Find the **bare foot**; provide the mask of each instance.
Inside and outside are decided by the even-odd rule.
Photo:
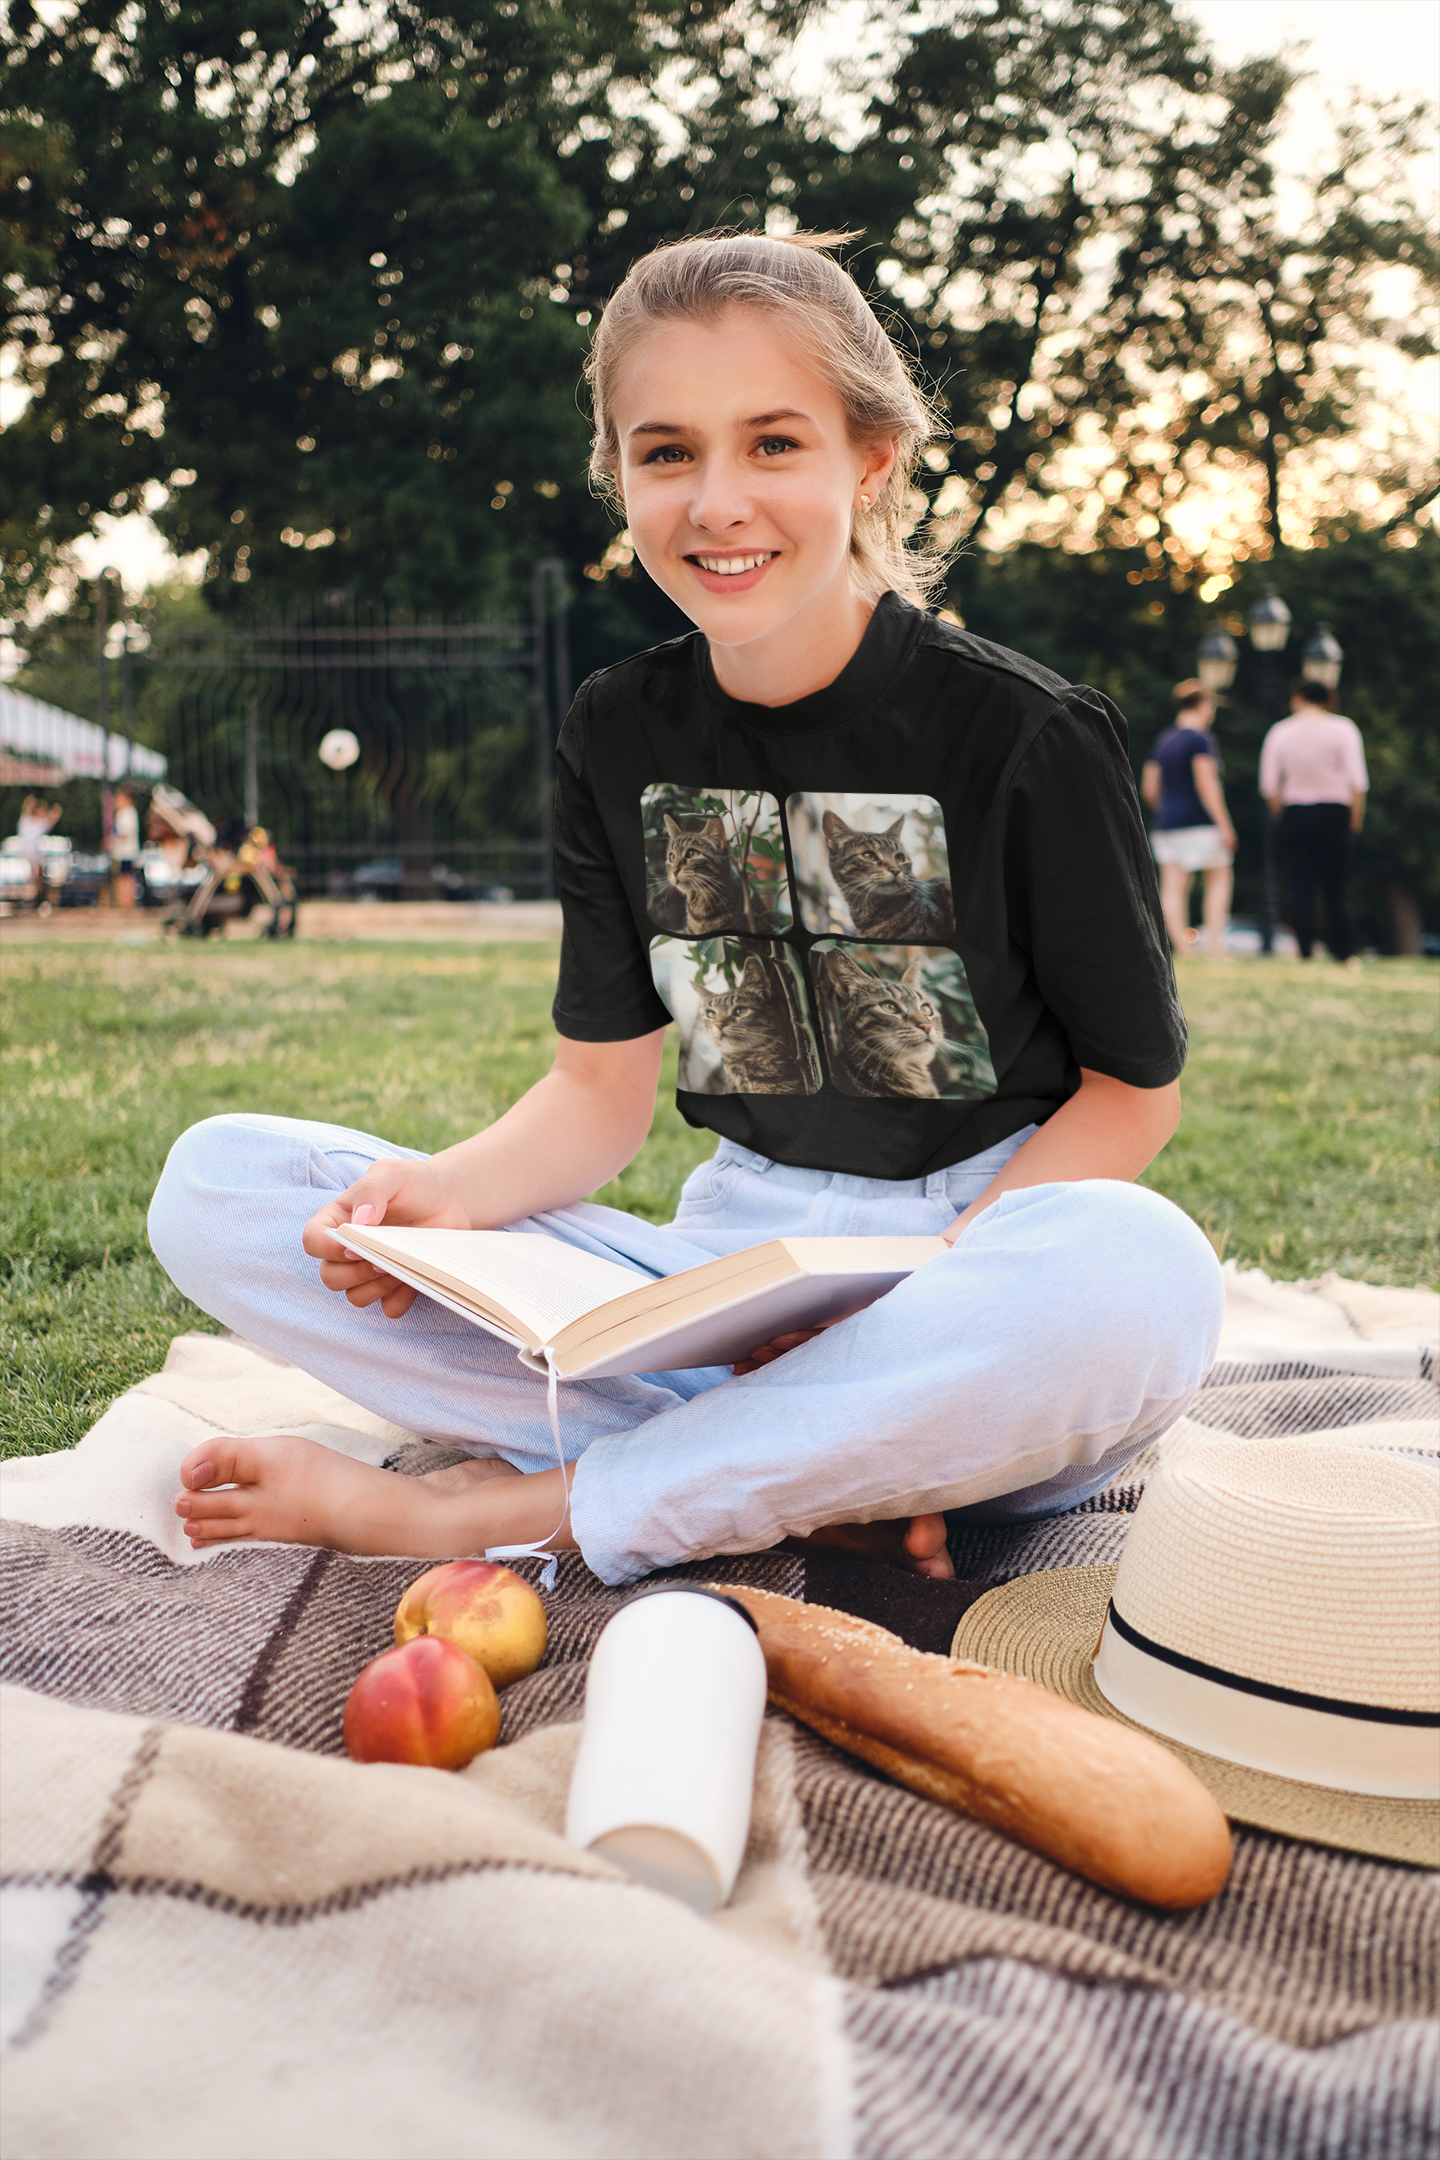
[[[953,1580],[955,1570],[948,1550],[946,1521],[942,1513],[919,1515],[912,1518],[903,1541],[904,1562],[913,1572],[932,1580]]]
[[[396,1554],[441,1558],[483,1551],[487,1545],[548,1539],[565,1550],[575,1548],[568,1521],[568,1486],[558,1470],[523,1478],[507,1465],[477,1460],[420,1478],[404,1477],[359,1462],[297,1435],[216,1439],[191,1450],[180,1467],[183,1489],[173,1504],[193,1548],[201,1550],[220,1543],[255,1539],[302,1543],[362,1554]]]
[[[953,1579],[954,1571],[947,1549],[944,1515],[930,1514],[912,1518],[822,1526],[804,1537],[792,1537],[783,1542],[791,1550],[829,1549],[846,1551],[935,1580]]]

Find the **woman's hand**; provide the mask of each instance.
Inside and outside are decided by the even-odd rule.
[[[758,1347],[733,1365],[734,1376],[742,1376],[774,1361],[866,1308],[862,1306],[812,1328],[785,1333]]]
[[[772,1362],[804,1343],[816,1338],[825,1329],[816,1328],[779,1335],[768,1343],[757,1347],[746,1357],[736,1361],[733,1367],[734,1376],[743,1376]]]
[[[352,1304],[362,1309],[378,1302],[386,1316],[397,1319],[409,1309],[418,1293],[368,1260],[355,1259],[346,1252],[340,1232],[347,1223],[467,1228],[473,1225],[454,1193],[452,1175],[430,1160],[382,1159],[310,1219],[301,1237],[305,1251],[320,1261],[320,1278],[327,1288],[344,1294]]]

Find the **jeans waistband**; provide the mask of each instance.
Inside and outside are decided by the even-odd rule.
[[[731,1161],[785,1188],[813,1192],[829,1189],[859,1195],[871,1188],[879,1195],[896,1198],[906,1196],[940,1198],[953,1188],[972,1187],[977,1177],[993,1176],[1037,1128],[1032,1123],[993,1146],[925,1177],[908,1180],[885,1180],[781,1164],[730,1139],[722,1137],[716,1152],[716,1160]]]

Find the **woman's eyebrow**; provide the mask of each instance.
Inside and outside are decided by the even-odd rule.
[[[738,424],[743,429],[752,429],[774,425],[783,421],[809,421],[810,416],[799,409],[783,409],[746,418]],[[663,435],[678,435],[690,432],[685,423],[648,422],[638,424],[629,430],[627,440],[633,440],[640,436]]]

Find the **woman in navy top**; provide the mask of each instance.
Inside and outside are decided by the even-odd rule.
[[[1212,731],[1214,699],[1197,680],[1176,685],[1176,722],[1158,737],[1142,773],[1142,796],[1156,814],[1152,844],[1160,869],[1162,911],[1174,951],[1184,954],[1194,946],[1198,936],[1189,923],[1191,882],[1196,871],[1204,875],[1204,952],[1209,958],[1222,956],[1232,890],[1232,863],[1236,842],[1221,783],[1219,751]]]

